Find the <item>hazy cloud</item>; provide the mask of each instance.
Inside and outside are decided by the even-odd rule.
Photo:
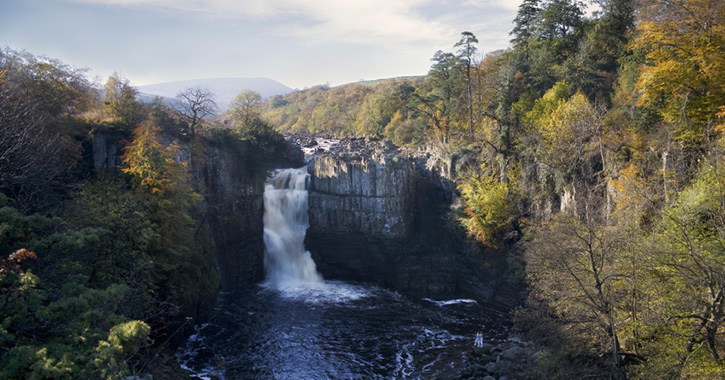
[[[464,0],[466,5],[480,9],[484,9],[496,8],[501,9],[512,10],[516,11],[523,0]]]
[[[470,28],[452,15],[466,15],[466,11],[486,9],[490,11],[515,9],[520,1],[492,0],[468,0],[443,2],[432,0],[377,0],[357,1],[335,0],[246,0],[242,1],[228,0],[69,0],[78,3],[145,8],[159,10],[195,13],[200,16],[260,20],[274,21],[275,27],[264,32],[290,35],[304,38],[310,43],[332,41],[381,45],[422,42],[435,46],[445,46],[456,40],[461,30]],[[277,24],[280,19],[291,20],[286,24]]]

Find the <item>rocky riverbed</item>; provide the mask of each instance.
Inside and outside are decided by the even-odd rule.
[[[473,379],[482,380],[506,380],[525,379],[530,378],[528,370],[540,355],[540,351],[535,346],[530,343],[521,341],[515,338],[511,338],[505,341],[497,343],[485,343],[480,347],[472,347],[466,363],[457,379],[464,380]]]

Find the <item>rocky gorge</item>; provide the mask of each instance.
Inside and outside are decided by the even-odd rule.
[[[535,351],[530,347],[506,338],[507,311],[518,301],[518,289],[507,280],[508,265],[504,252],[486,249],[470,240],[457,220],[453,206],[456,198],[454,182],[449,179],[446,163],[429,152],[402,151],[389,142],[364,139],[288,138],[285,149],[276,153],[275,157],[255,157],[248,146],[229,145],[222,140],[207,139],[202,150],[196,149],[193,168],[195,178],[203,195],[206,213],[201,226],[211,235],[222,290],[215,311],[226,297],[263,297],[249,304],[232,302],[227,308],[243,310],[250,307],[250,320],[243,323],[262,323],[264,319],[254,320],[261,303],[272,307],[293,307],[288,303],[277,304],[264,298],[257,285],[265,279],[264,204],[265,183],[274,168],[305,168],[309,174],[308,203],[309,226],[304,243],[324,279],[374,287],[364,291],[372,294],[391,290],[390,300],[376,295],[372,299],[397,305],[394,294],[402,294],[413,303],[404,306],[418,313],[432,313],[443,320],[450,317],[446,300],[462,300],[478,304],[470,312],[469,328],[474,328],[476,318],[491,318],[495,326],[488,347],[472,349],[466,333],[453,339],[450,353],[417,348],[422,362],[411,367],[411,371],[421,371],[427,359],[434,362],[439,355],[455,355],[457,364],[451,378],[510,377]],[[228,314],[213,312],[209,322],[213,327],[235,322],[225,319]],[[419,329],[417,316],[398,328],[411,332]],[[205,345],[192,341],[188,343],[194,352]],[[311,313],[310,309],[303,307],[294,313]],[[330,312],[348,312],[326,305]],[[468,321],[467,311],[455,317]],[[246,348],[228,355],[244,355]],[[219,350],[227,350],[227,343],[220,343]],[[405,347],[397,347],[392,351],[405,352]],[[109,153],[100,151],[99,155],[107,157]],[[369,336],[370,342],[378,340],[375,336]],[[180,149],[188,154],[193,149]],[[264,351],[269,356],[276,350]]]
[[[305,242],[322,276],[328,279],[371,283],[412,296],[437,298],[466,297],[497,306],[511,305],[516,296],[502,275],[506,270],[506,263],[498,252],[487,252],[485,261],[480,247],[470,242],[451,215],[452,182],[442,175],[444,171],[423,154],[400,151],[389,142],[360,139],[330,140],[288,136],[290,148],[276,164],[280,167],[300,167],[306,164],[310,176],[309,213],[310,225]],[[216,246],[216,258],[224,290],[234,290],[261,281],[264,277],[262,230],[264,175],[250,172],[244,161],[250,159],[232,150],[210,146],[200,172],[206,190],[207,218]],[[301,147],[306,153],[306,162],[303,158]]]

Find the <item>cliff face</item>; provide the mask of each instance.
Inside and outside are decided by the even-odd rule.
[[[263,244],[262,239],[263,229],[262,225],[264,180],[256,180],[246,170],[244,157],[218,147],[210,147],[206,159],[204,171],[204,182],[206,186],[207,219],[212,231],[216,252],[216,260],[223,288],[232,290],[259,281],[263,278]]]
[[[507,304],[512,298],[500,278],[501,266],[490,261],[490,253],[485,254],[467,239],[464,232],[450,215],[454,184],[441,175],[422,157],[408,158],[389,144],[359,140],[342,140],[331,148],[317,151],[315,156],[307,162],[310,175],[309,212],[310,225],[305,242],[324,278],[373,283],[416,297],[448,298],[455,297],[472,298],[492,304]],[[210,144],[201,167],[208,211],[207,219],[215,241],[217,263],[224,289],[231,290],[259,282],[264,279],[263,208],[264,174],[250,172],[250,157],[227,147]],[[279,167],[302,167],[302,158],[288,152],[287,157],[275,165]]]
[[[323,155],[312,160],[309,166],[312,192],[309,199],[310,206],[309,211],[312,232],[329,232],[336,233],[355,232],[373,236],[389,238],[406,236],[410,229],[412,204],[415,196],[414,187],[414,170],[411,163],[396,156],[388,157],[382,156],[377,160],[361,157],[343,159],[331,155]]]
[[[259,167],[258,157],[252,157],[248,149],[234,145],[228,145],[212,142],[208,143],[205,154],[197,169],[205,188],[204,193],[207,210],[207,220],[215,243],[216,261],[223,289],[235,290],[264,280],[263,259],[264,255],[263,232],[263,216],[264,210],[263,199],[265,175],[267,171],[279,167],[303,166],[302,155],[298,148],[291,145],[287,152],[264,163],[265,167]]]
[[[502,283],[497,277],[502,268],[488,268],[478,247],[470,243],[456,221],[449,216],[453,184],[433,171],[425,158],[406,158],[394,147],[382,143],[357,140],[343,140],[336,147],[320,152],[308,165],[311,178],[309,201],[310,226],[305,243],[316,262],[318,269],[325,278],[375,283],[416,297],[468,297],[491,303],[508,303],[500,290]]]

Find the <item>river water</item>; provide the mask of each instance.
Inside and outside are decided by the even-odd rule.
[[[179,351],[179,357],[185,368],[203,378],[238,379],[383,379],[453,378],[461,370],[472,348],[477,331],[482,332],[485,341],[496,343],[508,337],[504,316],[486,308],[470,299],[435,301],[427,299],[409,299],[397,293],[370,285],[325,281],[316,271],[315,264],[303,243],[308,223],[307,206],[309,181],[306,168],[279,170],[268,180],[264,195],[265,213],[264,218],[265,266],[267,280],[258,286],[233,293],[221,293],[210,321],[198,327],[197,331]]]
[[[371,286],[347,284],[336,282],[324,282],[312,287],[294,287],[279,289],[261,285],[242,292],[221,294],[211,321],[201,326],[179,353],[185,367],[201,377],[228,379],[352,379],[449,378],[459,372],[471,350],[476,332],[483,332],[485,341],[496,343],[507,338],[508,333],[502,316],[470,300],[451,300],[447,302],[409,299],[397,293]]]

